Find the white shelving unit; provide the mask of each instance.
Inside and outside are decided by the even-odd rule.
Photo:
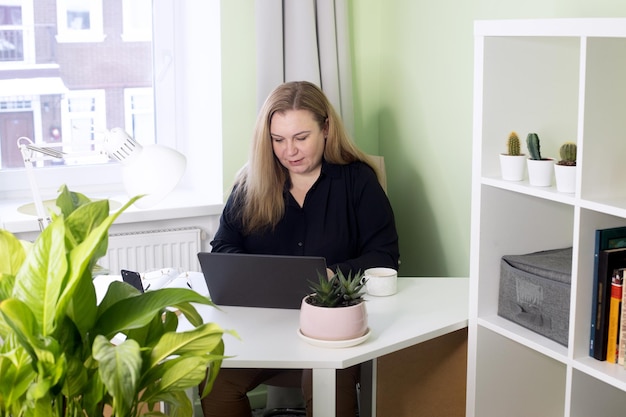
[[[620,366],[596,360],[589,356],[594,240],[595,229],[626,225],[626,19],[542,19],[522,20],[476,21],[475,26],[475,61],[472,204],[471,265],[467,416],[486,417],[518,416],[613,417],[626,414],[626,371]],[[568,348],[497,316],[500,259],[503,255],[526,253],[573,246],[573,260]],[[528,132],[537,132],[541,140],[542,155],[557,158],[559,145],[568,140],[578,143],[578,174],[576,192],[571,194],[558,193],[555,186],[542,188],[529,186],[528,181],[512,182],[500,180],[498,154],[504,151],[509,131],[516,131],[523,143]]]

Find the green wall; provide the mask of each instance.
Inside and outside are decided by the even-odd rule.
[[[432,276],[467,276],[469,271],[470,200],[473,78],[473,20],[481,19],[595,17],[626,17],[626,3],[622,0],[528,0],[524,2],[501,0],[350,0],[350,9],[353,52],[355,123],[355,140],[366,152],[384,155],[386,159],[389,197],[394,208],[399,232],[402,265],[399,275]],[[230,188],[234,174],[245,160],[255,115],[254,46],[254,2],[250,0],[222,0],[224,56],[224,177],[225,191]]]

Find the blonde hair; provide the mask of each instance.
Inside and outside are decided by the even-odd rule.
[[[283,195],[285,185],[289,178],[289,173],[274,155],[270,132],[271,119],[275,113],[283,113],[290,110],[309,110],[322,130],[327,122],[328,132],[323,158],[330,163],[343,165],[358,161],[366,162],[378,174],[376,167],[363,152],[358,149],[347,133],[339,116],[321,89],[310,82],[301,81],[285,83],[279,86],[268,96],[257,117],[248,163],[239,171],[235,182],[236,186],[234,192],[235,206],[241,209],[244,234],[275,227],[284,214],[285,206]]]

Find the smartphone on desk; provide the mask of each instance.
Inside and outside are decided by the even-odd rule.
[[[122,280],[127,283],[131,285],[143,293],[144,290],[141,278],[139,273],[134,271],[125,270],[121,270]]]

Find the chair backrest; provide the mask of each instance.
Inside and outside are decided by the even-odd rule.
[[[377,167],[379,175],[379,181],[384,191],[387,192],[387,181],[385,167],[384,157],[376,155],[367,155],[371,162]]]

